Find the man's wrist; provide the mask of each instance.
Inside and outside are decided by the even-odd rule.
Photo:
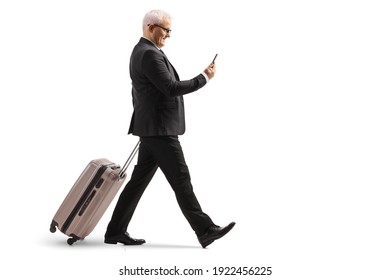
[[[205,72],[202,72],[202,74],[205,78],[206,79],[206,83],[210,81],[208,80],[210,80]]]

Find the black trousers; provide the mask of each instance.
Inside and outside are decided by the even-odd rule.
[[[173,190],[181,210],[190,225],[197,235],[204,233],[210,226],[214,224],[208,215],[203,212],[199,203],[194,193],[188,168],[186,164],[181,146],[177,136],[159,136],[157,137],[141,137],[141,143],[139,149],[138,161],[128,182],[120,195],[112,216],[107,228],[106,236],[125,233],[140,199],[144,191],[148,185],[159,167],[167,179]]]

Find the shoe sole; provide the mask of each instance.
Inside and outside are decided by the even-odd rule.
[[[140,243],[132,243],[132,244],[124,242],[113,240],[105,240],[104,243],[109,244],[110,244],[114,245],[119,243],[127,246],[135,246],[144,244],[146,242]]]
[[[117,241],[113,241],[105,240],[104,243],[109,244],[117,244],[118,242]]]

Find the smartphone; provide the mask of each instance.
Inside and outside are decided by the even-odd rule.
[[[212,62],[213,63],[214,63],[218,55],[219,54],[216,54]]]

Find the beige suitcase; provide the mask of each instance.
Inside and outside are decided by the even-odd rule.
[[[90,162],[79,177],[65,198],[55,215],[50,226],[50,231],[54,233],[57,228],[63,233],[70,237],[66,242],[70,245],[79,240],[83,239],[91,233],[105,212],[122,185],[126,178],[126,170],[137,152],[140,142],[138,142],[122,169],[121,167],[106,159],[97,159]]]

